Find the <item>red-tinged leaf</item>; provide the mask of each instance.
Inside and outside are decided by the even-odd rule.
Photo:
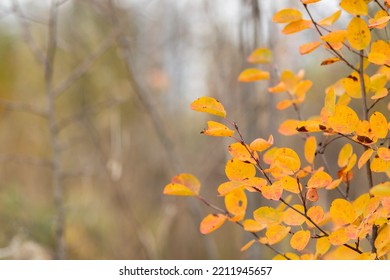
[[[285,121],[279,126],[278,132],[283,135],[288,136],[294,135],[298,133],[297,128],[297,124],[300,122],[297,120],[289,119]]]
[[[380,138],[384,138],[386,137],[388,133],[387,120],[385,116],[380,112],[374,112],[370,117],[369,123],[370,121],[370,127],[372,132],[376,137]]]
[[[332,190],[336,188],[340,185],[343,180],[339,178],[340,179],[337,179],[331,182],[326,188],[326,190]]]
[[[238,76],[238,81],[243,82],[252,82],[262,80],[269,80],[270,76],[269,72],[264,71],[254,68],[249,68],[240,73],[239,78]]]
[[[266,224],[262,224],[256,221],[257,220],[250,219],[246,219],[248,220],[244,220],[242,223],[245,231],[252,232],[257,232],[262,230],[266,228]]]
[[[231,137],[234,133],[234,131],[230,129],[226,126],[225,125],[218,122],[212,121],[208,121],[208,128],[203,130],[201,133],[209,136],[224,137]]]
[[[318,201],[319,197],[318,193],[316,188],[308,188],[306,195],[306,197],[309,201],[314,202]]]
[[[336,225],[340,225],[340,226],[352,223],[355,219],[356,217],[356,213],[354,208],[350,202],[344,199],[334,199],[332,203],[330,209],[330,214],[333,221]]]
[[[367,163],[367,162],[371,157],[374,151],[371,149],[367,149],[361,156],[359,159],[358,164],[358,168],[361,169],[361,167]]]
[[[306,247],[310,240],[310,231],[306,230],[302,230],[295,232],[291,239],[290,242],[291,247],[296,250],[301,251],[306,248]]]
[[[307,43],[305,44],[300,46],[299,49],[301,55],[309,54],[310,53],[319,47],[322,43],[318,41],[314,42]]]
[[[249,178],[255,177],[256,173],[256,170],[253,164],[247,163],[245,163],[235,158],[232,159],[227,161],[225,168],[225,172],[230,181],[241,181],[245,180]]]
[[[295,33],[302,31],[311,27],[312,21],[310,20],[305,20],[301,19],[293,22],[291,22],[285,26],[282,30],[282,33],[286,35],[292,34]]]
[[[267,206],[264,206],[257,209],[253,212],[253,214],[255,221],[259,223],[261,225],[270,226],[274,225],[279,224],[282,222],[282,213],[271,207]]]
[[[349,160],[353,153],[353,148],[351,144],[350,143],[346,143],[341,149],[338,156],[338,166],[341,167],[345,167],[348,163]]]
[[[329,117],[328,120],[328,126],[332,128],[335,131],[344,134],[349,134],[355,131],[356,128],[359,122],[359,118],[354,110],[347,106],[343,105],[336,104],[335,108],[335,112],[334,115]]]
[[[364,16],[368,14],[368,8],[367,4],[365,0],[341,0],[340,7],[346,11],[348,13],[355,16],[360,15]]]
[[[316,138],[313,136],[311,136],[307,138],[305,143],[304,150],[305,159],[306,159],[308,163],[313,164],[316,152],[317,147]]]
[[[246,212],[247,204],[247,198],[244,190],[240,189],[237,189],[233,191],[228,193],[225,197],[225,206],[227,211],[232,215],[232,216],[228,219],[235,222],[237,221],[241,221],[244,217]]]
[[[268,139],[269,140],[267,140],[260,138],[255,139],[250,145],[250,149],[254,150],[255,151],[262,152],[272,146],[274,142],[274,139],[272,135],[270,135]]]
[[[265,152],[263,156],[263,160],[265,163],[270,165],[273,161],[275,156],[276,151],[280,148],[277,147],[273,147],[271,148]]]
[[[205,96],[199,98],[193,102],[191,104],[191,109],[195,111],[208,113],[211,114],[219,116],[225,118],[226,116],[226,112],[223,106],[219,101],[212,97],[209,97]]]
[[[247,59],[248,62],[250,63],[257,64],[261,64],[270,63],[272,58],[272,51],[266,48],[259,48],[252,52],[250,55]]]
[[[347,34],[347,39],[351,46],[357,50],[362,50],[364,49],[370,44],[371,40],[371,34],[366,22],[361,18],[357,17],[354,17],[350,22],[347,28],[348,33]]]
[[[367,204],[366,208],[364,209],[363,216],[364,217],[366,218],[370,216],[378,209],[381,199],[380,197],[372,197]]]
[[[278,102],[276,106],[277,109],[280,110],[284,110],[288,108],[293,105],[293,101],[289,100],[283,100],[279,102]]]
[[[386,172],[390,171],[390,161],[386,161],[378,157],[373,157],[375,158],[371,161],[370,168],[372,172]]]
[[[273,200],[278,201],[282,195],[283,191],[283,188],[280,182],[278,180],[271,185],[272,186],[266,185],[261,188],[262,196],[269,200]]]
[[[226,215],[220,214],[209,214],[201,221],[200,226],[200,232],[203,234],[208,234],[214,231],[223,225],[223,224],[227,218]]]
[[[320,65],[323,66],[329,65],[340,61],[340,58],[336,57],[331,57],[333,58],[329,58],[322,61]]]
[[[329,243],[335,246],[339,246],[344,244],[350,240],[346,233],[346,229],[344,228],[340,228],[336,230],[329,235]]]
[[[224,196],[233,191],[237,189],[244,188],[246,181],[227,181],[229,182],[225,182],[219,185],[218,190],[219,195]]]
[[[307,212],[307,216],[316,224],[319,225],[324,219],[324,211],[322,207],[320,206],[313,206],[309,208]],[[313,223],[308,220],[306,220],[307,225],[311,228],[313,228],[315,227]]]
[[[243,252],[249,249],[256,241],[257,240],[253,239],[251,240],[244,245],[240,250],[240,252]]]
[[[278,23],[287,23],[295,21],[302,19],[302,13],[298,10],[290,8],[286,8],[288,9],[283,9],[274,14],[272,21]]]
[[[324,171],[318,171],[312,175],[307,184],[308,188],[323,188],[327,186],[332,182],[332,178],[329,174]]]
[[[330,16],[323,19],[318,22],[319,25],[324,26],[330,26],[334,24],[339,18],[341,14],[341,10],[338,10]]]
[[[377,18],[371,19],[369,19],[369,23],[368,27],[371,28],[373,28],[382,29],[386,27],[388,21],[390,20],[390,16],[382,16]]]
[[[316,256],[319,257],[320,257],[327,253],[328,250],[330,249],[331,245],[328,237],[320,237],[322,238],[318,238],[316,244]]]
[[[377,153],[380,158],[386,161],[390,161],[390,149],[388,148],[380,147],[379,149],[378,147]]]
[[[298,204],[296,204],[292,206],[296,209],[288,208],[283,213],[283,222],[287,225],[294,226],[298,226],[302,225],[305,221],[306,220],[305,216],[296,212],[296,210],[301,211],[299,212],[304,213],[304,209],[302,205]]]
[[[267,229],[266,234],[267,240],[269,245],[273,245],[279,242],[285,238],[289,232],[291,228],[292,227],[287,227],[280,225],[275,225],[271,226]]]
[[[251,163],[256,164],[256,160],[259,160],[258,154],[250,148],[247,144],[243,145],[242,143],[237,142],[232,144],[228,146],[228,151],[232,156],[232,157],[244,162],[248,162]]]
[[[186,173],[182,173],[172,178],[171,183],[165,186],[163,193],[167,195],[188,196],[194,196],[198,195],[200,190],[200,186],[201,186],[199,181],[196,177],[191,174]]]
[[[298,182],[297,179],[290,176],[285,176],[279,180],[284,190],[297,194],[299,194],[302,189],[302,185],[300,183],[298,186]]]
[[[388,181],[386,182],[375,185],[373,188],[370,189],[370,194],[374,196],[383,197],[390,197],[390,182]]]

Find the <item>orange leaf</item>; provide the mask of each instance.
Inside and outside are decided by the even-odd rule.
[[[256,170],[253,164],[247,163],[245,163],[235,158],[232,159],[227,161],[225,168],[225,172],[228,178],[232,181],[242,181],[255,176],[256,172]]]
[[[328,43],[343,43],[347,37],[347,31],[345,30],[335,30],[325,35],[320,37],[322,40]]]
[[[200,232],[203,234],[208,234],[212,232],[222,226],[226,219],[227,218],[226,215],[220,214],[209,214],[201,221],[200,226]]]
[[[191,103],[191,109],[199,112],[203,112],[219,116],[225,118],[226,116],[226,112],[222,104],[217,100],[214,98],[205,96],[199,98]]]
[[[186,196],[194,196],[198,195],[200,190],[200,186],[201,186],[199,181],[196,177],[191,174],[186,173],[182,173],[173,177],[170,184],[166,185],[164,189],[163,194],[169,195]]]
[[[250,147],[246,144],[242,145],[244,144],[237,142],[230,145],[229,144],[228,150],[232,157],[244,162],[249,162],[255,164],[256,164],[256,160],[258,160],[259,159],[258,154],[254,151],[252,151]]]
[[[378,147],[377,153],[380,158],[386,161],[390,161],[390,149],[388,148],[380,147],[379,149]]]
[[[260,48],[258,49],[257,49],[251,53],[247,60],[250,63],[257,64],[270,63],[270,62],[272,58],[272,51],[266,48]]]
[[[354,208],[350,202],[344,199],[334,199],[332,203],[330,209],[330,214],[332,219],[336,225],[343,225],[352,223],[355,219],[356,217],[356,213],[354,209]]]
[[[364,153],[363,153],[359,159],[358,163],[358,167],[360,170],[362,166],[369,160],[372,155],[374,151],[371,149],[366,150]]]
[[[386,117],[380,112],[374,112],[370,117],[370,127],[374,135],[379,138],[384,138],[387,136],[388,130]]]
[[[386,161],[378,157],[374,157],[374,158],[371,162],[370,167],[371,171],[376,172],[386,172],[390,171],[390,161]]]
[[[290,8],[286,9],[283,9],[274,14],[272,21],[278,23],[287,23],[295,21],[302,19],[302,13],[298,10]]]
[[[340,16],[341,14],[341,10],[338,10],[330,16],[323,19],[318,22],[319,25],[324,26],[330,26],[336,22]]]
[[[368,14],[368,8],[367,4],[365,0],[341,0],[340,7],[346,11],[348,13],[352,15],[362,15],[364,16]]]
[[[331,182],[326,188],[326,190],[332,190],[338,187],[342,181],[342,179],[338,178],[340,179],[337,179]]]
[[[324,217],[324,211],[322,207],[320,206],[313,206],[309,208],[307,212],[307,216],[310,217],[313,222],[318,225],[323,221]],[[307,225],[311,228],[313,228],[315,227],[313,223],[308,220],[306,220]]]
[[[336,230],[329,235],[329,241],[331,245],[337,246],[342,245],[349,241],[351,239],[347,236],[346,231],[346,229],[344,228],[340,228]]]
[[[300,1],[304,4],[311,4],[316,3],[322,0],[302,0]]]
[[[373,28],[382,29],[386,27],[387,23],[390,19],[390,16],[386,16],[388,15],[384,16],[376,17],[373,19],[369,19],[369,23],[368,27],[371,28]],[[386,13],[384,10],[383,13],[384,11],[386,15]]]
[[[240,252],[243,252],[250,248],[254,243],[254,242],[257,240],[253,239],[251,240],[244,245],[240,250]]]
[[[237,189],[242,188],[244,187],[246,182],[244,181],[227,181],[229,182],[225,182],[219,185],[218,190],[219,195],[224,196],[233,191]]]
[[[348,33],[347,34],[347,38],[349,42],[352,47],[358,50],[362,50],[364,49],[370,44],[371,40],[371,34],[369,29],[365,21],[358,17],[354,17],[350,22],[347,28]]]
[[[284,212],[283,213],[283,222],[287,225],[295,226],[299,226],[303,224],[304,223],[306,219],[305,216],[298,213],[293,209],[291,208],[286,208],[288,209]],[[299,204],[297,204],[293,205],[294,208],[302,213],[304,213],[304,209],[303,206]]]
[[[280,225],[274,225],[272,226],[271,226],[267,229],[266,234],[267,240],[269,245],[272,245],[277,243],[284,239],[290,231],[291,227],[287,227]]]
[[[387,96],[389,92],[388,91],[386,88],[382,88],[375,92],[375,94],[370,98],[373,100],[377,100],[383,98]]]
[[[324,171],[318,171],[312,175],[307,184],[308,188],[323,188],[327,186],[332,182],[332,178],[329,174]]]
[[[255,139],[250,145],[250,148],[255,151],[262,152],[272,146],[274,142],[274,139],[272,135],[270,135],[268,139],[269,140],[267,140],[260,138]]]
[[[255,210],[253,213],[254,218],[256,222],[257,222],[261,225],[270,226],[274,225],[279,224],[282,222],[282,212],[278,211],[271,207],[265,206],[264,206]]]
[[[235,222],[242,220],[244,217],[246,212],[247,202],[247,198],[244,190],[240,189],[237,189],[233,191],[228,193],[225,197],[225,204],[226,210],[233,216],[228,219]]]
[[[316,138],[313,136],[311,136],[307,138],[305,143],[304,150],[305,159],[306,159],[308,163],[313,164],[316,152],[317,147]]]
[[[294,233],[294,234],[291,239],[290,242],[291,247],[296,250],[301,251],[305,248],[310,240],[310,231],[306,230],[301,230]]]
[[[318,189],[312,188],[308,188],[306,195],[306,198],[310,201],[314,202],[318,201],[319,197],[317,190]]]
[[[349,160],[353,153],[353,149],[351,144],[348,143],[344,145],[340,151],[338,157],[338,166],[341,167],[345,167],[348,163]]]
[[[251,219],[246,219],[248,220],[244,220],[242,223],[245,231],[252,232],[257,232],[262,230],[267,227],[266,226],[266,225],[260,223],[255,220]]]
[[[272,186],[266,185],[261,188],[262,195],[267,199],[270,200],[274,200],[278,201],[282,195],[283,191],[283,188],[280,182],[278,180],[271,185]]]
[[[269,80],[270,76],[269,72],[264,71],[254,68],[248,68],[250,69],[246,69],[242,72],[240,74],[238,78],[238,81],[243,82],[252,82],[262,80]]]
[[[304,44],[299,47],[300,54],[303,55],[310,53],[316,49],[321,45],[321,42],[317,41],[316,42],[312,42]]]
[[[301,165],[300,159],[296,152],[290,148],[283,147],[285,148],[280,148],[275,152],[275,156],[274,160],[271,165],[271,169],[276,168],[279,172],[283,173],[287,173],[284,175],[290,175],[296,172],[300,169]]]
[[[310,28],[312,23],[311,20],[306,20],[300,19],[302,20],[299,20],[291,22],[285,26],[282,30],[282,33],[286,35],[287,35],[302,31],[306,29]]]
[[[234,131],[230,129],[226,126],[218,122],[212,121],[208,121],[208,128],[203,130],[201,133],[209,136],[226,137],[231,137],[234,133]]]
[[[294,135],[298,133],[297,129],[297,125],[299,122],[298,120],[288,119],[281,124],[278,130],[279,133],[283,135],[288,136]]]
[[[340,58],[336,57],[331,57],[333,58],[329,58],[322,61],[320,65],[323,66],[329,65],[340,61]]]
[[[283,100],[279,102],[278,102],[276,106],[277,109],[280,110],[284,110],[288,108],[292,105],[293,105],[293,102],[290,100]]]

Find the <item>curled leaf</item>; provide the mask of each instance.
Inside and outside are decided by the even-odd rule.
[[[230,129],[226,126],[225,125],[218,122],[212,121],[208,121],[208,128],[203,130],[201,133],[209,136],[224,137],[229,137],[233,135],[234,133],[234,131]]]
[[[223,106],[219,101],[212,97],[204,96],[205,97],[201,97],[196,100],[192,102],[190,106],[192,110],[200,112],[203,112],[219,116],[225,118],[226,116],[226,112]]]

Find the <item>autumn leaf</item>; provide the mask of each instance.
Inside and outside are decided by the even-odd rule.
[[[300,183],[298,186],[298,182],[297,179],[290,176],[286,176],[282,178],[279,181],[281,184],[284,190],[297,194],[299,194],[302,189],[302,185]]]
[[[282,213],[269,206],[264,206],[255,210],[253,213],[254,218],[256,222],[257,222],[261,225],[270,226],[274,225],[279,224],[282,222]]]
[[[362,19],[358,17],[354,17],[350,22],[347,28],[347,39],[351,46],[356,49],[358,50],[362,50],[366,48],[369,44],[371,40],[371,34],[366,22]]]
[[[279,173],[286,175],[290,175],[293,174],[299,170],[301,166],[300,158],[299,157],[295,151],[290,148],[284,147],[285,148],[280,148],[275,152],[274,159],[271,165],[271,170],[275,170],[278,174]]]
[[[286,8],[288,9],[283,9],[274,14],[272,21],[278,23],[287,23],[295,21],[302,19],[302,13],[298,10],[290,8]]]
[[[225,118],[226,116],[226,112],[223,106],[219,101],[212,97],[208,97],[206,96],[199,98],[190,104],[191,109],[195,111],[208,113],[210,114],[219,116]]]
[[[318,41],[314,42],[307,43],[305,44],[300,46],[299,49],[301,55],[309,54],[310,53],[319,47],[322,43]]]
[[[323,238],[318,238],[316,244],[316,256],[321,256],[325,255],[330,248],[331,246],[330,242],[328,237],[321,237]]]
[[[317,171],[312,175],[307,184],[308,188],[323,188],[327,186],[332,182],[332,178],[329,174],[324,171]]]
[[[324,211],[322,207],[320,206],[311,206],[307,211],[307,215],[314,223],[318,225],[323,221],[324,217]],[[306,220],[306,222],[309,227],[313,228],[315,227],[313,223],[308,220]]]
[[[328,118],[328,124],[334,131],[345,134],[349,134],[355,131],[356,128],[359,122],[359,119],[355,111],[349,107],[348,106],[336,104],[335,107],[335,111],[333,115]]]
[[[252,232],[257,232],[262,230],[266,228],[266,225],[260,223],[255,220],[251,219],[247,219],[242,222],[245,231]]]
[[[242,72],[240,74],[238,78],[238,81],[243,82],[252,82],[262,80],[269,80],[270,76],[269,72],[264,71],[254,68],[248,68],[250,69],[246,69]]]
[[[225,168],[225,172],[230,181],[242,181],[255,176],[256,172],[256,170],[253,164],[247,163],[245,163],[235,158],[232,159],[227,161]]]
[[[306,159],[308,163],[313,164],[316,152],[317,147],[316,138],[313,136],[311,136],[307,138],[305,143],[304,150],[305,159]]]
[[[302,19],[288,23],[282,30],[282,33],[286,35],[292,34],[295,33],[302,31],[311,27],[312,23],[312,21],[310,20],[305,20]]]
[[[282,195],[283,191],[283,188],[280,182],[281,181],[276,181],[270,186],[271,185],[266,185],[261,188],[261,192],[263,196],[264,197],[269,200],[274,200],[278,201]]]
[[[234,133],[234,131],[230,129],[226,126],[225,125],[218,122],[212,121],[208,121],[208,128],[203,130],[201,133],[209,136],[226,137],[231,137]]]
[[[233,191],[228,193],[225,197],[225,206],[227,211],[232,215],[229,219],[230,220],[235,222],[243,219],[245,215],[246,211],[247,203],[247,198],[244,190],[240,189],[237,189]]]
[[[292,207],[295,209],[289,208],[287,208],[287,210],[283,212],[283,221],[286,225],[295,226],[299,226],[303,224],[305,222],[306,218],[305,216],[301,214],[296,211],[297,210],[302,213],[304,213],[304,208],[302,205],[298,204],[294,204]]]
[[[348,163],[349,160],[353,153],[353,149],[351,144],[350,143],[346,143],[342,148],[339,153],[338,157],[338,161],[337,162],[339,167],[345,167]]]
[[[380,158],[386,161],[390,161],[390,149],[388,148],[380,147],[379,149],[378,147],[377,153],[379,157]]]
[[[244,245],[240,250],[240,252],[243,252],[249,249],[256,241],[257,240],[253,239],[251,240]]]
[[[199,181],[196,177],[191,174],[186,173],[182,173],[172,178],[171,183],[165,186],[163,193],[167,195],[188,196],[194,196],[198,195],[200,190],[200,186],[201,186]]]
[[[251,163],[256,164],[256,160],[259,160],[259,157],[257,153],[250,148],[247,144],[243,144],[239,142],[236,142],[228,146],[228,151],[232,156],[232,157],[244,162],[248,162]]]
[[[208,234],[214,231],[223,225],[223,224],[227,218],[226,215],[220,214],[209,214],[201,221],[200,226],[200,232],[203,234]]]
[[[267,228],[266,235],[268,244],[271,245],[275,244],[279,242],[285,238],[289,232],[291,228],[292,227],[287,227],[280,225],[274,225]]]
[[[369,123],[370,121],[370,127],[374,135],[379,138],[384,138],[386,137],[388,133],[387,120],[385,116],[380,112],[374,112],[370,117]]]
[[[368,14],[368,8],[367,4],[365,0],[341,0],[340,5],[341,8],[345,10],[349,14],[357,16],[358,15],[362,15],[364,16]]]
[[[389,181],[375,185],[373,188],[370,189],[370,194],[376,196],[382,197],[385,196],[390,197],[390,182]]]
[[[310,231],[306,230],[302,230],[295,232],[291,239],[290,242],[291,247],[296,250],[301,251],[306,248],[306,247],[310,240]]]
[[[270,63],[272,58],[272,51],[266,48],[259,48],[254,51],[248,56],[247,60],[249,63],[258,64]]]
[[[386,161],[378,157],[373,157],[375,158],[371,161],[370,168],[372,172],[386,172],[390,171],[390,161]]]
[[[270,135],[268,139],[269,140],[266,140],[262,138],[258,138],[251,142],[250,146],[250,150],[251,149],[255,151],[262,152],[272,146],[274,142],[274,139],[272,135]]]
[[[344,228],[339,228],[331,233],[329,236],[329,241],[331,245],[337,246],[342,245],[349,241],[351,239],[347,236],[346,231],[346,229]]]
[[[371,44],[371,48],[369,53],[368,56],[368,61],[375,64],[379,65],[390,64],[390,43],[382,40],[377,40]]]
[[[323,66],[329,65],[337,62],[341,61],[341,59],[337,57],[333,57],[326,59],[322,61],[320,65]]]
[[[325,27],[326,26],[330,26],[334,24],[339,18],[341,14],[341,10],[338,10],[330,16],[323,19],[319,21],[318,20],[318,24]]]
[[[350,202],[344,199],[335,199],[331,204],[330,210],[330,214],[333,221],[336,225],[343,225],[352,223],[355,219],[356,217],[356,213],[354,209],[354,208]]]
[[[288,136],[294,135],[298,133],[297,128],[297,126],[299,122],[298,120],[290,119],[289,119],[285,121],[279,126],[278,132],[283,135]]]
[[[219,186],[217,190],[218,190],[219,195],[224,196],[228,194],[228,193],[240,188],[244,188],[246,181],[229,181],[221,184]]]

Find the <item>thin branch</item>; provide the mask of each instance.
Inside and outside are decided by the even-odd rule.
[[[16,102],[11,101],[3,99],[0,99],[0,106],[3,106],[6,110],[23,112],[33,114],[37,116],[42,117],[46,119],[48,115],[47,111],[41,108],[39,108],[31,104]]]

